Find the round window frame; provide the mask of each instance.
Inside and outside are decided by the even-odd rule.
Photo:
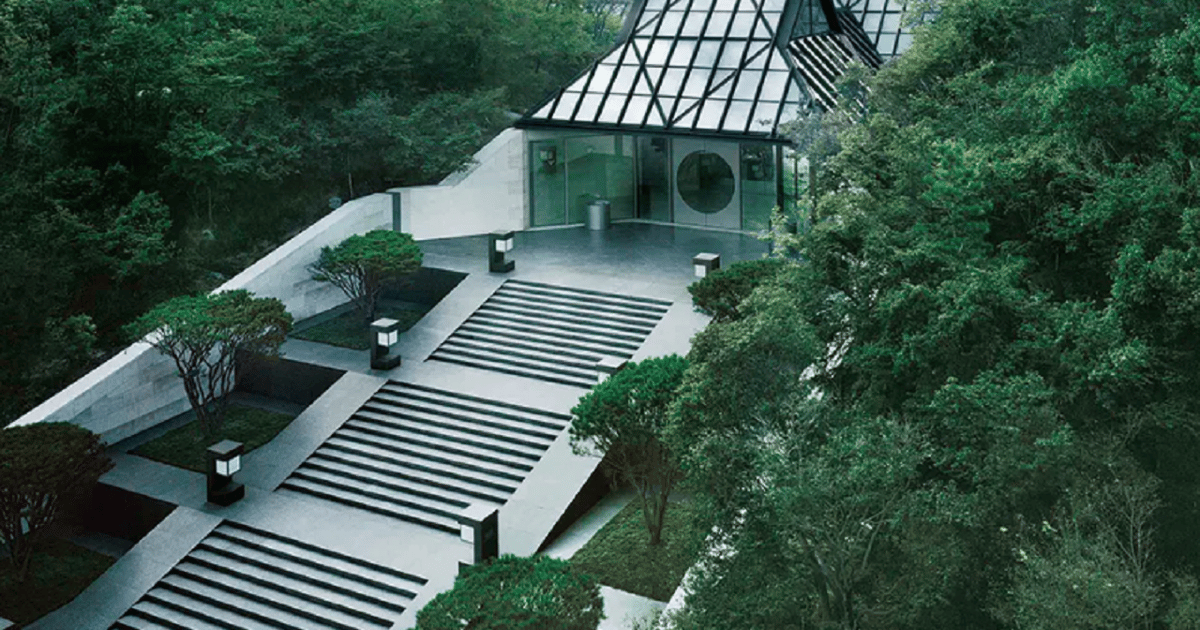
[[[688,154],[680,161],[675,173],[677,193],[687,206],[698,213],[709,215],[718,213],[729,207],[736,194],[736,177],[732,167],[725,157],[716,152],[705,150],[697,150]],[[696,188],[685,188],[684,182],[696,182]],[[694,177],[687,171],[695,171]]]

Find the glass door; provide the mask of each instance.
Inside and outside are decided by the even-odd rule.
[[[671,222],[671,186],[668,149],[669,143],[666,138],[638,137],[638,181],[637,192],[638,218],[667,222]]]

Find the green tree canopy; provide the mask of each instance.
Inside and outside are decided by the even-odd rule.
[[[667,424],[668,412],[687,365],[686,359],[676,354],[631,363],[584,395],[571,411],[573,418],[570,433],[573,448],[580,453],[598,452],[619,478],[635,487],[642,507],[651,545],[659,545],[670,493],[682,477],[678,460],[662,439]]]
[[[603,618],[603,603],[598,584],[590,577],[574,570],[569,562],[545,556],[523,557],[504,555],[490,562],[465,568],[456,580],[454,588],[437,595],[417,613],[417,630],[461,630],[466,627],[475,630],[595,630]]]
[[[343,291],[367,322],[373,322],[379,295],[386,284],[393,283],[417,271],[421,266],[423,255],[418,245],[410,234],[387,230],[373,230],[361,235],[350,236],[335,247],[323,247],[318,260],[309,267],[315,280],[332,283]]]
[[[200,295],[174,298],[157,306],[129,325],[128,330],[134,337],[142,337],[174,362],[202,433],[209,438],[216,437],[221,431],[227,395],[234,390],[238,377],[236,358],[239,351],[276,357],[292,326],[292,318],[278,298],[258,298],[244,289]]]
[[[27,425],[0,430],[0,537],[18,574],[24,579],[28,574],[29,561],[35,546],[53,525],[70,515],[104,473],[111,469],[113,464],[105,453],[105,447],[97,435],[76,425],[56,422]]]

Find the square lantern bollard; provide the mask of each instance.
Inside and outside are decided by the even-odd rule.
[[[694,275],[699,278],[703,278],[713,271],[720,269],[720,255],[711,253],[699,253],[693,257]]]
[[[488,235],[488,248],[489,272],[505,273],[512,271],[515,267],[515,262],[511,260],[506,260],[507,253],[513,249],[514,241],[514,231],[494,231]]]
[[[240,470],[240,459],[244,449],[244,444],[228,440],[224,440],[207,448],[207,498],[208,502],[223,506],[227,506],[243,498],[246,490],[243,485],[233,481],[233,475]]]
[[[596,367],[597,371],[598,383],[602,383],[609,378],[626,367],[628,361],[616,357],[606,356],[598,361]]]
[[[499,554],[498,539],[498,510],[495,506],[482,504],[472,504],[463,510],[458,518],[460,525],[460,537],[466,542],[473,544],[473,564],[480,564],[488,560],[496,558]]]
[[[399,322],[388,318],[381,318],[371,323],[371,368],[377,370],[389,370],[399,366],[401,362],[401,357],[398,352],[393,351],[398,339],[398,332]]]

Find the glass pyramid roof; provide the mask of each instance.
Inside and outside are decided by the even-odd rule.
[[[871,35],[860,26],[856,17],[898,14],[904,9],[902,0],[860,0],[855,9],[835,8],[833,0],[641,0],[629,11],[623,41],[576,79],[527,113],[517,125],[524,127],[546,127],[780,139],[780,126],[799,115],[801,106],[829,107],[836,95],[833,84],[853,58],[877,69],[883,60]]]

